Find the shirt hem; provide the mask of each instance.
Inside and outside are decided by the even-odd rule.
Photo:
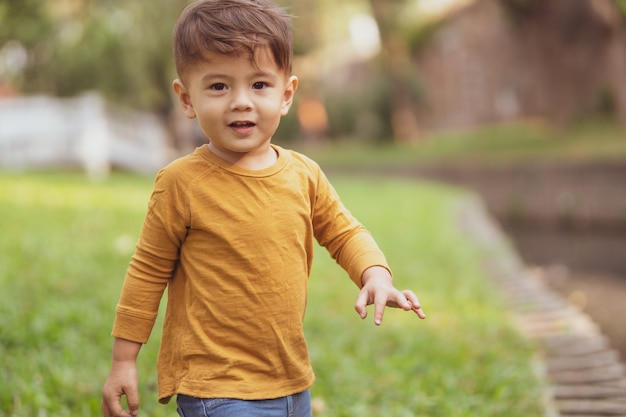
[[[226,398],[244,400],[264,400],[278,398],[299,393],[311,388],[316,378],[312,376],[296,381],[289,381],[289,384],[269,390],[265,390],[261,393],[252,389],[244,393],[237,390],[230,391],[221,389],[212,391],[209,395],[210,389],[202,390],[194,389],[188,385],[199,385],[205,383],[201,381],[186,381],[181,383],[178,387],[167,390],[163,393],[159,394],[158,401],[161,404],[168,404],[174,396],[180,394],[200,398]]]

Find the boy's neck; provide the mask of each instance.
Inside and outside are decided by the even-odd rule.
[[[262,170],[270,167],[278,160],[278,153],[271,145],[267,147],[267,149],[261,152],[250,152],[234,153],[226,152],[209,144],[206,145],[210,152],[219,158],[231,164],[244,169],[254,171]]]

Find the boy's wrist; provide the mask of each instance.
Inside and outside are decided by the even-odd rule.
[[[388,279],[391,283],[393,279],[389,270],[383,266],[376,265],[369,267],[362,273],[361,280],[363,287],[370,279],[375,278]]]
[[[139,352],[141,348],[142,344],[141,343],[119,338],[115,337],[113,345],[112,358],[113,363],[128,363],[130,362],[135,363]]]

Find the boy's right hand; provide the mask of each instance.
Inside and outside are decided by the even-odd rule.
[[[139,409],[138,382],[138,376],[136,362],[137,356],[142,345],[139,343],[115,337],[113,345],[113,357],[111,371],[103,388],[102,397],[102,409],[104,417],[136,417]],[[126,396],[126,400],[129,411],[122,410],[122,396]]]
[[[104,417],[133,417],[137,416],[139,408],[138,385],[138,377],[136,365],[134,361],[113,361],[111,371],[104,386],[102,394],[102,411]],[[122,396],[126,396],[126,401],[130,411],[123,410],[122,403]]]

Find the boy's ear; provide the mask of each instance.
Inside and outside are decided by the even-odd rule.
[[[288,113],[290,108],[293,103],[293,99],[298,86],[298,78],[292,75],[289,79],[286,86],[283,99],[283,103],[281,111],[281,116],[286,116]]]
[[[186,117],[193,120],[196,116],[196,114],[191,101],[190,96],[183,82],[179,79],[175,79],[173,82],[173,88],[175,92],[178,97],[180,104],[183,110]]]

